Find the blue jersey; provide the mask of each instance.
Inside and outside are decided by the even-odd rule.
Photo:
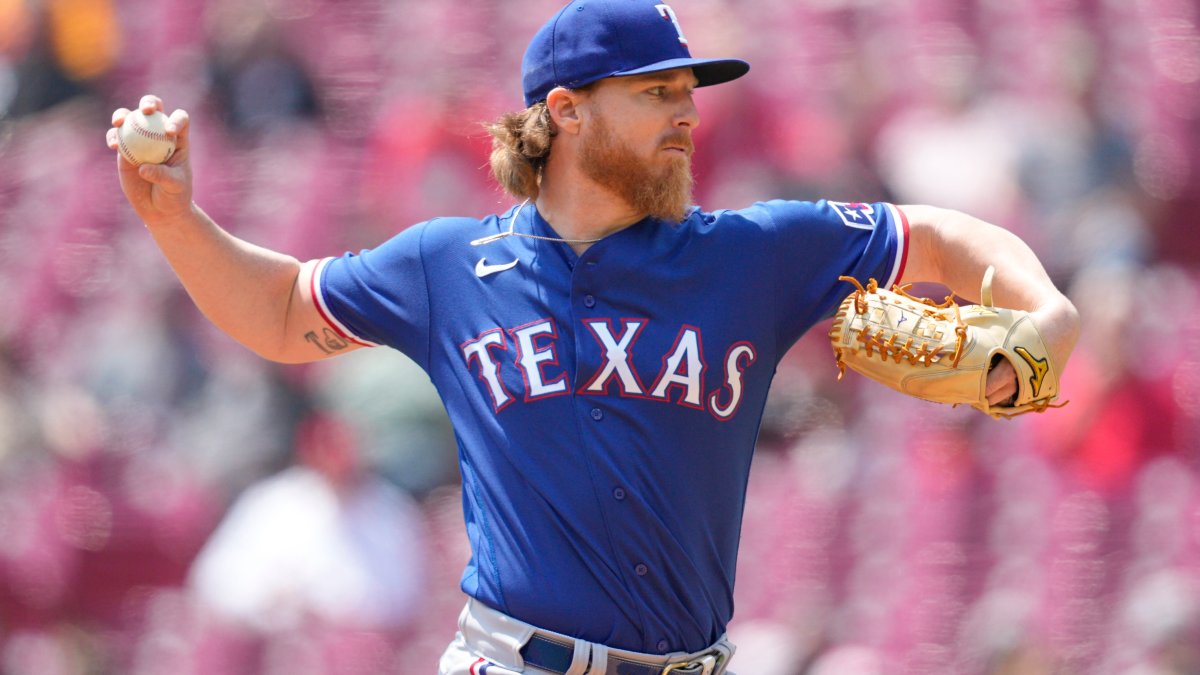
[[[850,288],[838,275],[890,284],[899,278],[905,258],[907,226],[897,208],[887,204],[775,201],[740,210],[694,211],[679,225],[648,219],[606,237],[578,256],[564,243],[512,236],[478,247],[469,242],[514,228],[517,233],[558,237],[532,204],[481,220],[444,217],[413,226],[375,249],[321,261],[314,278],[315,300],[332,327],[356,343],[396,347],[428,372],[454,424],[460,457],[465,522],[473,554],[461,580],[464,592],[497,609],[538,627],[623,649],[653,653],[702,650],[720,637],[733,613],[733,588],[743,506],[752,453],[771,379],[787,349],[813,324],[831,315]]]

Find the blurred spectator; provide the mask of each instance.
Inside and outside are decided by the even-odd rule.
[[[964,30],[948,22],[924,28],[929,39],[916,48],[929,51],[918,56],[917,99],[907,108],[893,116],[877,138],[876,154],[884,180],[900,203],[928,203],[961,210],[988,221],[1012,227],[1017,220],[1020,205],[1017,178],[1019,154],[1018,141],[1025,125],[1023,105],[983,89],[979,77],[977,47]]]
[[[239,134],[258,134],[269,130],[274,126],[287,126],[289,122],[312,120],[320,116],[316,87],[303,62],[291,53],[280,34],[284,27],[272,17],[265,3],[256,1],[244,2],[223,1],[211,4],[207,17],[207,32],[212,42],[208,50],[212,101],[227,129]]]
[[[373,475],[360,462],[359,449],[351,428],[343,420],[318,412],[300,424],[295,465],[244,490],[197,558],[189,578],[201,602],[223,617],[266,633],[287,632],[313,621],[333,627],[357,626],[387,629],[399,628],[416,616],[423,593],[424,539],[415,503],[403,493]]]
[[[31,115],[93,90],[96,81],[114,67],[121,47],[121,32],[115,7],[110,0],[49,0],[44,3],[27,3],[20,0],[3,0],[0,6],[0,62],[0,118]]]
[[[360,454],[375,471],[411,494],[425,495],[441,486],[458,483],[457,451],[449,421],[435,389],[428,377],[412,360],[396,351],[373,350],[369,353],[361,351],[314,364],[308,380],[308,385],[317,404],[351,423],[356,431]]]

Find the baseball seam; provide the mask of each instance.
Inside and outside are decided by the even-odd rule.
[[[144,136],[153,140],[162,141],[169,141],[169,139],[165,133],[156,132],[152,131],[145,127],[140,125],[136,122],[131,122],[131,129],[140,135]]]
[[[142,163],[136,159],[126,145],[124,139],[118,134],[119,149],[123,157],[132,164],[136,166]]]

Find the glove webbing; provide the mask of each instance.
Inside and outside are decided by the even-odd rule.
[[[910,335],[902,345],[897,345],[898,333],[889,334],[882,328],[872,334],[868,325],[863,327],[856,339],[862,344],[867,357],[872,357],[878,348],[881,360],[893,359],[897,364],[906,359],[912,364],[929,367],[941,354],[945,346],[939,345],[931,350],[928,341],[923,341],[919,349],[913,350],[914,338]],[[916,303],[927,306],[923,311],[925,316],[942,318],[938,310],[952,309],[955,320],[956,343],[951,366],[957,368],[967,339],[967,325],[962,321],[958,305],[953,301],[952,296],[947,296],[944,303],[936,304],[927,298],[919,298],[906,292],[912,284],[902,285],[896,284],[891,291]],[[855,277],[840,275],[839,280],[850,282],[857,288],[853,305],[856,315],[865,315],[868,310],[866,295],[877,293],[879,285],[872,277],[865,288]],[[839,370],[838,380],[842,379],[846,368],[840,347],[836,355],[836,364]],[[847,310],[842,306],[835,316],[834,331],[840,326]]]

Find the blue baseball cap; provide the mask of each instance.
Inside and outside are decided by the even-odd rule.
[[[573,0],[538,30],[525,53],[522,66],[522,78],[526,107],[544,99],[554,87],[577,88],[607,77],[635,75],[685,67],[691,67],[701,87],[732,81],[748,72],[749,63],[736,59],[696,59],[691,57],[686,38],[673,9],[660,0]]]

